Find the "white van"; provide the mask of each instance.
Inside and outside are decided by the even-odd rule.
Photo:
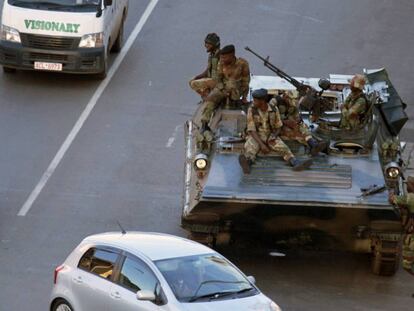
[[[121,50],[123,42],[124,23],[128,12],[128,0],[4,0],[1,24],[0,49],[0,62],[5,72],[13,72],[17,69],[95,74],[102,78],[106,76],[108,65],[108,55],[111,51],[116,52]]]

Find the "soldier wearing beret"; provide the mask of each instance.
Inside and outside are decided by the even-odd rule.
[[[241,100],[245,103],[247,103],[247,97],[249,89],[250,75],[250,71],[248,62],[242,58],[237,58],[235,55],[235,49],[234,45],[227,45],[220,50],[220,61],[217,70],[217,85],[205,99],[205,105],[201,119],[202,127],[201,131],[203,132],[208,129],[209,129],[208,124],[212,115],[219,105],[228,98],[233,101]]]
[[[411,274],[414,275],[414,178],[409,176],[406,183],[407,187],[407,195],[397,196],[391,193],[389,199],[391,203],[396,205],[400,209],[405,233],[403,237],[403,247],[402,252],[403,262],[402,264],[404,269]]]
[[[279,155],[292,166],[294,171],[299,171],[309,167],[312,163],[311,158],[301,162],[294,156],[288,146],[282,140],[279,136],[283,124],[277,106],[271,106],[268,102],[268,93],[266,89],[259,89],[252,92],[253,102],[253,106],[248,109],[247,118],[247,131],[248,135],[244,147],[244,153],[239,156],[239,161],[244,173],[249,174],[253,163],[259,151],[266,154],[272,151]]]
[[[205,48],[207,53],[209,53],[207,68],[200,74],[191,79],[189,83],[191,88],[195,91],[204,99],[216,85],[217,81],[217,69],[219,61],[220,45],[220,37],[215,33],[208,33],[204,41]]]

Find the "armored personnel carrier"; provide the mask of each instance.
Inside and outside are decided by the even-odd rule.
[[[246,131],[246,108],[237,103],[225,102],[210,121],[211,132],[201,133],[199,120],[203,106],[199,106],[192,119],[187,122],[185,128],[185,164],[182,227],[186,229],[192,239],[209,244],[224,243],[245,235],[270,237],[277,243],[285,244],[316,245],[318,249],[339,249],[372,254],[372,269],[375,274],[394,275],[400,260],[400,244],[402,229],[399,212],[388,201],[389,191],[399,194],[404,193],[404,164],[401,158],[401,153],[404,146],[398,135],[406,122],[405,105],[397,93],[384,69],[363,71],[368,82],[364,89],[369,101],[369,115],[363,128],[355,131],[346,130],[336,127],[341,116],[340,107],[350,92],[349,83],[352,76],[344,75],[329,75],[329,81],[312,78],[291,78],[266,60],[262,59],[267,67],[276,72],[278,76],[252,76],[250,89],[266,88],[272,95],[289,89],[299,96],[301,87],[313,90],[317,98],[324,105],[315,109],[315,104],[302,107],[301,115],[316,138],[328,142],[326,153],[313,158],[313,165],[305,171],[293,171],[280,157],[270,154],[259,156],[248,175],[244,175],[237,159],[243,150]],[[305,158],[309,156],[305,147],[295,142],[285,141],[298,158]],[[318,112],[317,121],[314,116]]]

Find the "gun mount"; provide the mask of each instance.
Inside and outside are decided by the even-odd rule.
[[[321,115],[326,111],[331,110],[333,108],[327,100],[322,96],[324,91],[328,90],[330,87],[330,81],[326,79],[321,79],[318,81],[318,85],[321,91],[317,91],[313,86],[307,85],[284,72],[269,61],[269,57],[264,58],[254,51],[248,47],[245,47],[246,50],[254,55],[258,58],[263,61],[265,67],[266,67],[276,74],[276,75],[285,80],[295,87],[300,97],[299,104],[302,109],[310,112],[314,121],[318,120]]]
[[[302,120],[310,127],[313,136],[329,142],[328,153],[314,158],[314,163],[307,171],[293,172],[282,159],[272,154],[260,155],[252,168],[250,175],[244,175],[238,163],[238,156],[243,150],[246,126],[246,112],[239,107],[218,109],[209,124],[215,135],[209,139],[205,138],[210,146],[207,153],[200,154],[198,143],[200,117],[203,107],[199,106],[192,119],[187,122],[185,135],[186,149],[182,219],[182,225],[194,240],[212,245],[228,242],[246,236],[264,235],[278,245],[297,244],[310,244],[318,249],[338,249],[372,254],[372,268],[375,274],[390,275],[395,274],[400,258],[399,248],[402,228],[398,214],[388,200],[388,192],[404,193],[403,181],[404,169],[400,157],[402,145],[395,133],[401,129],[406,119],[402,102],[395,91],[384,70],[366,71],[367,84],[365,91],[372,102],[372,116],[362,129],[355,131],[344,130],[331,125],[338,121],[341,114],[339,108],[349,93],[349,75],[330,75],[330,88],[324,91],[317,78],[292,78],[277,70],[280,76],[252,76],[250,89],[266,88],[272,96],[285,91],[296,92],[296,101],[302,97],[296,89],[312,89],[333,108],[324,112],[324,118],[315,123],[308,111],[301,111]],[[285,141],[296,156],[302,158],[308,156],[307,148],[294,141]],[[261,60],[274,69],[266,59]],[[306,86],[297,88],[297,82]]]

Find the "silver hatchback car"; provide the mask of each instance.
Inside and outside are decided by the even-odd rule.
[[[79,244],[62,265],[55,269],[54,286],[51,296],[50,311],[180,311],[205,310],[224,311],[233,310],[280,311],[278,305],[262,294],[255,285],[253,277],[247,277],[224,257],[208,247],[186,239],[170,235],[154,233],[129,232],[124,234],[120,233],[104,233],[87,237]]]

